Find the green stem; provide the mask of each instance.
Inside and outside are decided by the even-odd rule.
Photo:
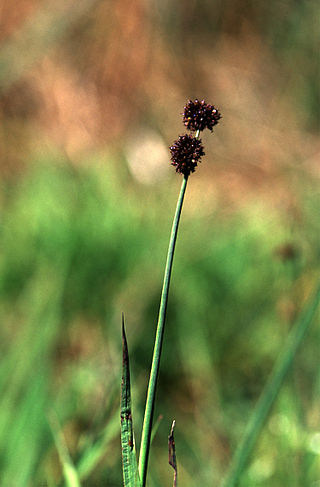
[[[264,389],[246,429],[244,436],[239,446],[236,451],[230,467],[228,476],[223,483],[223,487],[234,487],[238,484],[240,476],[245,466],[272,406],[277,396],[286,375],[292,363],[298,349],[310,325],[319,305],[320,297],[320,286],[319,286],[312,300],[307,308],[301,318],[292,329],[288,337],[287,343],[283,351],[278,358],[273,369],[270,377]]]
[[[168,250],[160,305],[156,335],[147,395],[141,441],[139,461],[139,471],[141,482],[141,486],[145,487],[148,461],[150,445],[150,441],[155,400],[155,396],[160,363],[166,313],[171,273],[174,253],[179,223],[183,202],[187,184],[188,177],[185,176],[182,183],[172,227]]]

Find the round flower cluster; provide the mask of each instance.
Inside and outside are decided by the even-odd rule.
[[[176,172],[180,173],[188,177],[191,172],[194,172],[198,162],[200,162],[200,158],[205,154],[203,148],[202,144],[200,139],[196,138],[191,135],[186,134],[178,137],[180,138],[170,147],[171,155],[172,165],[176,167]]]
[[[197,99],[193,100],[195,101],[189,100],[184,109],[183,122],[187,129],[191,131],[202,131],[206,128],[212,131],[214,126],[217,125],[221,117],[221,115],[217,109],[213,105],[207,104],[204,100],[200,101]]]
[[[193,132],[198,132],[195,137],[191,135],[186,134],[178,137],[180,138],[170,147],[172,165],[176,167],[176,171],[188,177],[191,172],[194,172],[197,165],[204,153],[204,149],[202,145],[201,141],[198,137],[200,132],[207,128],[212,131],[214,126],[217,125],[221,117],[220,112],[212,105],[207,104],[204,100],[200,101],[197,98],[193,101],[190,99],[184,108],[183,122],[187,129]]]

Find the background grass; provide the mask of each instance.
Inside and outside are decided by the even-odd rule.
[[[83,463],[83,456],[102,443],[93,473],[89,468],[87,485],[119,485],[121,472],[119,450],[118,404],[121,357],[119,331],[119,312],[126,311],[133,377],[134,423],[137,429],[140,424],[160,291],[163,262],[165,255],[167,221],[162,228],[152,214],[158,208],[160,218],[171,213],[178,181],[173,180],[169,201],[157,203],[154,189],[144,191],[147,200],[153,200],[153,212],[147,211],[136,183],[130,182],[131,193],[123,199],[123,173],[106,172],[103,165],[75,171],[60,162],[33,169],[18,182],[6,185],[2,227],[1,284],[2,305],[1,424],[2,467],[9,485],[26,485],[31,481],[58,483],[60,469],[46,416],[53,410],[57,412],[76,465]],[[314,264],[318,248],[305,238],[305,230],[296,229],[294,243],[313,248],[305,257],[281,258],[275,251],[288,237],[289,228],[279,222],[279,215],[262,207],[256,202],[226,219],[215,212],[204,218],[189,213],[186,199],[186,214],[183,218],[173,278],[156,414],[162,414],[164,418],[154,441],[150,471],[151,484],[160,485],[171,473],[167,466],[166,438],[172,417],[177,419],[176,439],[181,477],[192,486],[195,477],[208,485],[220,479],[275,359],[284,342],[292,320],[315,285],[318,271]],[[319,377],[315,366],[318,347],[318,330],[314,325],[287,381],[260,442],[244,482],[281,485],[290,474],[300,486],[304,478],[311,484],[320,472],[314,445],[316,441],[319,392]],[[309,212],[312,197],[318,205],[316,190],[304,209],[303,220],[313,235],[318,231]]]
[[[119,407],[121,367],[121,311],[125,313],[131,362],[134,423],[138,443],[170,227],[181,180],[168,166],[168,146],[183,129],[179,117],[187,97],[202,96],[219,107],[224,117],[214,136],[205,135],[206,158],[189,181],[176,251],[155,416],[163,415],[151,452],[149,487],[171,485],[172,471],[168,464],[167,440],[173,417],[176,421],[175,435],[180,483],[185,486],[219,485],[255,404],[292,325],[318,282],[320,246],[318,139],[319,116],[316,35],[317,2],[253,2],[247,1],[213,2],[153,2],[150,8],[143,2],[83,2],[76,13],[76,1],[65,13],[62,6],[44,11],[32,0],[19,3],[15,16],[9,3],[3,2],[0,95],[1,140],[0,303],[1,323],[0,404],[0,482],[9,487],[63,486],[62,468],[50,426],[50,414],[55,414],[83,487],[121,486]],[[319,312],[270,416],[239,487],[316,486],[320,479],[319,354]]]

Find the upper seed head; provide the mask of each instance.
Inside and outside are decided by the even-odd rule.
[[[208,104],[203,100],[199,101],[198,99],[193,100],[195,101],[189,100],[184,109],[183,122],[187,129],[194,131],[202,131],[206,128],[212,131],[214,126],[217,125],[221,117],[220,111],[212,105]]]

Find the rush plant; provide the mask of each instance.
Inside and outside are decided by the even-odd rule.
[[[199,133],[207,128],[212,131],[214,126],[218,123],[221,117],[219,110],[204,101],[195,100],[189,100],[184,109],[183,118],[184,125],[191,132],[180,136],[170,148],[171,156],[171,163],[183,178],[173,221],[166,262],[153,354],[142,429],[139,462],[136,457],[131,408],[130,378],[129,367],[129,358],[123,318],[122,334],[123,338],[123,369],[121,393],[121,439],[124,487],[145,487],[146,483],[148,462],[150,448],[155,399],[163,341],[170,282],[174,254],[180,218],[189,175],[194,172],[205,153]],[[169,462],[174,470],[174,478],[173,485],[177,486],[177,469],[174,436],[174,421],[173,423],[168,441],[169,447]]]

